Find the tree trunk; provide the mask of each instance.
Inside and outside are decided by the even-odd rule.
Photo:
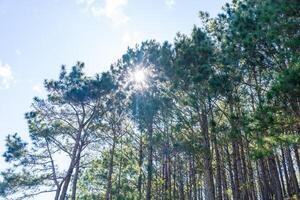
[[[115,150],[116,138],[114,135],[112,147],[110,153],[109,169],[107,179],[107,186],[105,198],[107,200],[111,200],[112,198],[111,194],[112,186],[112,180],[113,168],[114,156]]]
[[[80,169],[79,170],[80,165],[80,161],[78,159],[78,162],[76,164],[75,172],[73,180],[72,193],[71,199],[74,200],[76,200],[76,195],[77,185],[78,177]]]
[[[191,200],[192,200],[193,189],[192,178],[192,158],[191,160],[192,156],[190,154],[188,157],[188,161],[186,169],[187,167],[188,171],[188,179],[187,183],[188,199]]]
[[[178,172],[177,173],[178,161],[177,157],[179,157],[175,155],[174,157],[173,170],[173,199],[176,199],[177,197],[176,184],[177,186],[177,176],[176,176]]]
[[[147,173],[148,171],[147,180],[146,196],[146,200],[151,200],[152,196],[151,195],[152,185],[153,167],[153,125],[151,121],[150,124],[148,126],[148,131],[147,129],[148,135],[148,156]]]
[[[168,145],[165,143],[163,147],[163,151],[162,153],[163,157],[162,161],[163,165],[162,163],[162,167],[163,181],[164,179],[163,186],[163,198],[166,199],[167,199],[168,193],[168,185],[169,181],[168,170]]]
[[[275,199],[278,200],[283,200],[282,191],[282,190],[278,173],[276,163],[274,156],[275,155],[270,155],[272,156],[269,156],[268,160],[271,176],[272,189],[272,193],[275,195]]]
[[[236,188],[235,184],[233,171],[232,166],[231,157],[229,151],[228,146],[226,146],[225,149],[227,157],[229,172],[230,177],[231,189],[233,193],[233,200],[237,200],[237,194],[235,190]]]
[[[249,180],[250,188],[249,186],[250,194],[251,198],[249,199],[256,200],[257,198],[257,193],[255,180],[254,171],[250,157],[249,152],[249,146],[248,142],[244,143],[246,144],[246,155],[248,159],[247,160],[247,166],[249,174]]]
[[[292,196],[292,187],[290,183],[289,185],[290,181],[290,178],[288,172],[287,167],[286,163],[287,164],[284,151],[282,146],[281,148],[282,164],[285,177],[285,180],[287,181],[285,181],[287,189],[288,196]]]
[[[169,200],[173,199],[172,198],[172,166],[171,168],[172,164],[171,158],[170,156],[170,152],[168,152],[168,192]],[[170,146],[168,143],[168,148],[170,148]]]
[[[218,200],[222,200],[222,184],[221,169],[221,165],[220,167],[221,163],[220,154],[217,143],[215,140],[215,146],[214,144],[215,149],[216,161],[216,186],[217,194],[216,199]]]
[[[195,158],[196,157],[192,156],[192,180],[193,190],[193,194],[194,200],[197,200],[197,178],[195,162]]]
[[[260,172],[261,186],[261,190],[263,199],[270,199],[272,198],[270,194],[269,179],[267,168],[263,159],[259,159],[258,163],[259,161]]]
[[[182,164],[183,165],[182,160],[179,155],[179,200],[183,200],[185,199],[184,192],[184,185],[183,178],[183,174],[182,172],[183,168]]]
[[[139,199],[142,199],[142,178],[143,174],[142,172],[143,156],[143,142],[142,135],[140,136],[139,147],[139,157],[138,162],[139,170],[138,183],[137,187],[139,196]]]
[[[251,193],[250,188],[249,175],[247,166],[246,161],[244,147],[244,143],[242,139],[240,139],[240,155],[242,167],[242,173],[241,175],[242,179],[242,183],[245,185],[242,185],[243,190],[244,198],[243,197],[244,200],[251,199]]]
[[[119,162],[118,171],[118,179],[117,190],[116,195],[118,199],[120,195],[121,186],[122,188],[121,179],[122,175],[123,159],[123,141],[121,137],[120,146],[121,158]],[[125,191],[126,193],[126,190]]]
[[[203,160],[204,170],[205,191],[205,198],[208,200],[214,200],[215,198],[214,184],[213,175],[212,165],[211,160],[212,158],[211,157],[210,144],[208,126],[208,120],[205,108],[204,110],[202,110],[200,123],[201,125],[201,129],[203,136],[203,143],[202,141],[204,152]]]
[[[300,158],[298,148],[297,144],[296,146],[295,144],[293,150],[294,148],[294,152],[297,164],[298,170],[299,175],[300,173]]]
[[[287,194],[285,187],[284,179],[283,176],[281,168],[280,159],[279,161],[278,155],[275,155],[275,159],[278,167],[278,171],[280,176],[279,176],[280,178],[281,186],[283,194],[283,196],[286,196]]]
[[[234,200],[239,200],[240,198],[240,181],[239,177],[238,162],[238,150],[237,143],[238,142],[234,141],[232,143],[232,155],[233,165],[234,183],[233,192]]]
[[[220,168],[222,180],[223,195],[223,199],[225,200],[229,200],[228,191],[227,176],[226,177],[225,165],[224,161],[221,156],[220,161]],[[223,150],[222,152],[224,152]]]
[[[60,193],[61,189],[61,184],[56,190],[55,199],[53,200],[58,200],[59,198]]]
[[[63,185],[62,192],[61,192],[59,200],[65,200],[68,188],[73,172],[74,169],[77,163],[78,161],[79,163],[81,153],[82,145],[81,143],[80,145],[81,133],[82,131],[80,130],[77,136],[76,141],[76,142],[73,149],[71,161],[69,167],[67,171],[67,173],[64,179],[64,183]]]
[[[285,154],[288,166],[288,169],[289,173],[292,186],[293,190],[292,189],[292,194],[297,196],[298,199],[300,199],[299,191],[299,187],[297,179],[295,172],[294,165],[293,167],[293,162],[290,149],[288,146],[285,150]]]

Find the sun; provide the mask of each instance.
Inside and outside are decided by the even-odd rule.
[[[145,68],[141,67],[137,67],[129,73],[129,81],[133,86],[135,89],[140,90],[144,90],[148,85],[148,79],[147,81],[149,74],[149,70]]]
[[[140,83],[144,83],[146,78],[145,71],[141,69],[137,70],[133,73],[133,78],[135,82]]]

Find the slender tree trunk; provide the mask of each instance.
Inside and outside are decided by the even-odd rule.
[[[291,182],[293,190],[292,189],[293,195],[296,195],[298,199],[300,199],[299,190],[299,186],[295,172],[294,165],[293,167],[293,162],[290,149],[288,146],[285,150],[285,154],[287,161],[289,174],[291,179]]]
[[[108,173],[107,180],[107,186],[105,198],[107,200],[111,200],[112,198],[111,194],[112,186],[112,182],[113,166],[115,150],[116,141],[116,137],[114,135],[112,143],[113,141],[112,147],[110,151],[110,157]]]
[[[230,177],[231,189],[233,193],[233,199],[236,200],[237,200],[236,186],[235,185],[234,176],[233,172],[231,158],[229,151],[228,146],[226,146],[225,149],[227,157],[229,172]]]
[[[121,156],[118,168],[118,179],[117,190],[116,195],[118,199],[120,195],[121,186],[122,187],[124,186],[121,183],[122,172],[123,162],[123,141],[121,137],[120,144],[120,149],[121,155],[119,156]],[[126,190],[125,191],[126,193]]]
[[[258,182],[258,186],[259,194],[258,192],[260,199],[264,199],[264,193],[263,188],[264,190],[263,182],[261,177],[261,173],[259,165],[259,160],[258,160],[255,162],[256,166],[256,176],[258,177],[257,182]]]
[[[166,142],[163,147],[163,151],[162,153],[163,157],[162,161],[163,165],[162,163],[162,167],[163,181],[164,179],[163,186],[163,198],[166,199],[167,199],[168,193],[168,185],[169,181],[168,170],[168,146]]]
[[[274,156],[275,155],[270,155],[272,156],[269,156],[268,160],[271,176],[272,189],[272,193],[275,195],[275,199],[278,200],[283,200],[282,190],[278,173],[276,163]]]
[[[183,175],[182,171],[183,169],[183,165],[182,160],[179,155],[179,200],[185,200],[184,192],[184,188]]]
[[[195,158],[196,157],[192,156],[192,180],[193,190],[193,194],[194,200],[197,200],[197,177],[195,165]]]
[[[142,179],[143,173],[142,173],[143,157],[143,139],[141,134],[139,144],[139,158],[138,162],[139,170],[138,183],[137,187],[139,195],[139,199],[142,199]]]
[[[237,143],[238,142],[234,141],[232,143],[232,153],[233,167],[234,177],[233,192],[234,200],[236,200],[240,199],[240,181],[239,177],[238,162],[238,150]]]
[[[173,199],[176,199],[177,197],[176,184],[177,186],[177,173],[178,173],[177,169],[178,165],[178,161],[177,157],[179,156],[175,155],[174,157],[173,170]]]
[[[76,196],[77,184],[79,174],[80,168],[79,170],[80,165],[80,161],[78,160],[76,164],[76,166],[73,180],[72,193],[71,199],[74,200],[76,200]]]
[[[62,187],[61,183],[58,188],[57,186],[55,197],[55,200],[58,200],[59,198],[60,193],[61,189],[61,185]]]
[[[240,153],[242,168],[242,179],[244,186],[243,184],[244,196],[243,200],[251,199],[251,193],[250,188],[252,188],[248,186],[250,186],[249,175],[247,166],[246,161],[244,147],[244,142],[241,138],[240,140]]]
[[[190,156],[186,156],[188,157],[188,161],[186,163],[185,169],[187,169],[187,179],[186,183],[187,189],[186,188],[187,194],[187,198],[188,200],[192,200],[192,192],[191,177],[191,163]]]
[[[58,200],[61,189],[61,186],[63,182],[59,183],[57,177],[57,175],[55,167],[54,162],[51,151],[50,152],[49,141],[48,139],[45,139],[47,149],[51,163],[52,172],[55,185],[56,185],[56,189],[55,200]]]
[[[201,185],[199,189],[199,199],[202,200],[203,200],[203,188],[202,184],[203,186],[203,181],[201,181]],[[201,180],[203,180],[203,176],[201,174],[200,179]]]
[[[287,194],[285,187],[284,179],[283,176],[281,166],[280,161],[278,157],[278,155],[275,155],[276,162],[278,167],[278,171],[280,176],[279,176],[280,178],[281,186],[283,194],[283,196],[286,196]]]
[[[152,185],[153,167],[153,125],[151,121],[150,124],[148,126],[148,156],[147,173],[148,171],[147,180],[146,196],[146,200],[151,200],[152,196],[151,195]]]
[[[67,174],[65,178],[65,179],[62,190],[61,194],[59,199],[61,200],[65,200],[67,192],[68,187],[71,180],[71,177],[73,173],[74,167],[75,163],[76,165],[76,160],[78,159],[76,159],[70,163],[73,165],[70,165],[69,170],[68,168]]]
[[[173,199],[172,198],[172,166],[171,168],[172,164],[171,157],[170,158],[170,153],[169,151],[171,150],[168,150],[168,192],[169,200]],[[170,148],[170,146],[168,143],[168,148]]]
[[[263,159],[259,159],[260,172],[261,184],[262,182],[261,187],[262,195],[263,199],[270,199],[272,198],[270,194],[269,181],[267,168],[265,164],[265,161]]]
[[[247,141],[245,144],[246,152],[245,152],[248,159],[246,160],[247,164],[248,171],[249,175],[249,180],[248,180],[250,185],[249,188],[251,198],[249,199],[255,200],[257,199],[257,195],[256,184],[255,180],[254,171],[250,157],[249,152],[249,145]]]
[[[290,179],[287,168],[285,154],[282,146],[281,148],[282,164],[285,177],[285,181],[287,189],[288,196],[292,196],[292,188],[291,184],[288,183],[290,183]]]
[[[155,187],[153,188],[154,192],[152,196],[152,198],[156,200],[160,197],[164,197],[162,196],[163,194],[162,195],[163,190],[163,186],[159,185],[154,185]],[[159,180],[162,176],[161,170],[157,170],[155,174],[155,180]]]
[[[215,149],[216,161],[216,186],[217,194],[216,199],[218,200],[222,200],[222,185],[221,168],[221,163],[220,154],[217,143],[215,140],[215,146],[214,144]]]
[[[77,162],[79,162],[81,153],[82,145],[81,143],[80,145],[81,134],[82,130],[81,128],[77,136],[76,141],[76,142],[73,149],[71,161],[65,177],[64,180],[63,188],[62,189],[59,200],[65,200],[69,184],[70,183],[72,174]]]
[[[220,168],[221,174],[222,180],[221,178],[222,182],[223,194],[223,199],[225,200],[229,200],[228,191],[227,177],[226,174],[225,167],[224,158],[223,160],[221,156],[220,159]],[[220,151],[223,152],[224,154],[224,151]]]
[[[204,171],[205,191],[205,195],[207,200],[214,200],[215,198],[214,184],[213,175],[212,165],[211,160],[212,160],[211,156],[210,145],[209,133],[208,128],[208,121],[206,111],[205,109],[201,111],[201,118],[200,122],[201,126],[201,130],[203,135],[203,148],[205,152],[204,153],[203,159]]]
[[[294,149],[293,147],[294,151],[294,152],[297,164],[298,172],[300,176],[300,160],[299,149],[297,145],[294,145]]]

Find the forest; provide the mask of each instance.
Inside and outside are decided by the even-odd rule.
[[[110,70],[91,77],[84,73],[84,63],[78,62],[70,69],[63,65],[57,79],[45,80],[44,85],[47,95],[33,98],[31,108],[25,115],[29,130],[30,141],[26,141],[16,133],[12,133],[6,137],[5,152],[3,156],[9,167],[1,172],[0,185],[0,198],[9,199],[30,199],[44,193],[52,193],[55,200],[216,200],[269,200],[300,199],[300,11],[300,2],[296,0],[235,0],[223,6],[223,11],[215,17],[210,17],[208,13],[200,11],[198,16],[202,26],[193,26],[189,35],[178,33],[172,42],[166,41],[161,43],[151,39],[128,49],[122,57],[110,66]]]

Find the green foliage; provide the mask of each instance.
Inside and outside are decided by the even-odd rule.
[[[3,179],[0,183],[0,195],[7,197],[19,192],[29,196],[43,187],[50,189],[57,189],[66,173],[53,163],[52,155],[66,154],[70,158],[80,155],[79,177],[76,177],[73,169],[71,180],[75,183],[78,178],[77,197],[81,200],[106,198],[110,178],[112,184],[110,193],[112,199],[123,200],[142,199],[145,195],[148,182],[147,175],[151,174],[152,188],[152,196],[156,199],[176,199],[182,194],[182,199],[191,199],[193,184],[206,191],[210,189],[213,193],[222,191],[222,195],[242,199],[235,196],[252,188],[255,193],[258,186],[263,199],[276,198],[270,184],[278,171],[283,169],[282,165],[288,165],[285,179],[279,187],[290,187],[289,182],[292,181],[294,159],[300,166],[296,147],[300,144],[299,130],[300,118],[300,22],[300,3],[296,0],[236,0],[224,6],[224,12],[213,18],[203,12],[198,13],[203,24],[201,28],[194,26],[190,35],[186,35],[178,33],[173,44],[165,41],[162,45],[154,40],[146,41],[127,51],[118,62],[112,65],[110,71],[88,78],[84,73],[84,64],[79,62],[68,72],[63,65],[58,80],[45,80],[45,87],[48,93],[45,99],[34,97],[32,110],[25,115],[29,128],[31,139],[30,145],[25,142],[16,134],[7,136],[5,158],[6,162],[11,163],[13,167],[1,173]],[[134,71],[141,68],[147,72],[145,82],[140,88],[131,76]],[[278,152],[292,149],[296,151],[285,161]],[[270,189],[268,198],[263,196],[264,190]],[[239,183],[237,191],[234,186]]]
[[[132,200],[137,198],[135,190],[135,181],[137,180],[138,172],[138,168],[135,158],[135,153],[132,146],[123,145],[122,149],[118,149],[118,150],[114,156],[114,170],[113,183],[112,193],[115,198],[121,200],[121,199]],[[100,159],[94,160],[91,167],[83,171],[79,184],[79,191],[78,199],[82,200],[85,199],[101,199],[105,197],[107,178],[108,169],[110,156],[110,151],[103,151]]]
[[[300,64],[296,63],[294,67],[293,65],[292,67],[285,70],[281,73],[280,73],[278,77],[275,81],[273,85],[268,94],[268,98],[270,99],[279,98],[279,102],[287,99],[292,102],[297,102],[300,97]]]
[[[26,149],[27,143],[23,141],[17,133],[16,133],[12,135],[8,135],[6,139],[6,147],[7,151],[3,154],[3,158],[4,157],[6,162],[10,162],[14,161],[19,160],[27,153]]]

